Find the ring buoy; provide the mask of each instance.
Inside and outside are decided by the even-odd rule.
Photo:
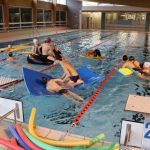
[[[31,54],[27,56],[27,59],[28,63],[35,64],[45,65],[49,65],[53,64],[54,61],[50,60],[45,57],[37,55]]]

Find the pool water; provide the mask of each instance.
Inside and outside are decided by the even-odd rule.
[[[109,72],[117,63],[120,58],[124,52],[127,47],[128,49],[127,54],[128,56],[133,55],[138,60],[142,62],[146,61],[150,61],[149,49],[149,35],[144,33],[134,32],[121,32],[113,31],[115,32],[101,31],[84,31],[80,30],[79,32],[73,32],[51,36],[51,38],[58,41],[55,43],[62,51],[67,60],[77,69],[78,68],[85,65],[93,71],[99,74],[104,74],[106,77]],[[133,113],[125,112],[124,111],[125,104],[129,94],[148,96],[150,95],[150,84],[148,81],[140,80],[137,76],[133,75],[129,77],[126,77],[122,75],[116,70],[109,80],[105,85],[100,93],[94,102],[86,113],[81,119],[78,125],[72,128],[72,133],[86,136],[93,137],[100,133],[106,133],[106,140],[115,142],[119,140],[121,124],[121,120],[124,119],[142,121],[142,116]],[[16,89],[14,93],[13,91],[12,93],[13,87],[8,88],[7,90],[1,91],[0,96],[6,98],[19,100],[23,102],[24,118],[26,123],[28,121],[32,107],[37,107],[37,112],[35,124],[39,125],[54,129],[63,131],[67,131],[73,120],[81,110],[84,104],[80,107],[75,106],[73,103],[60,96],[39,96],[37,97],[29,95],[27,91],[23,82],[20,83],[15,85]],[[39,70],[46,68],[47,66],[34,65],[28,64],[26,60],[27,54],[23,54],[15,57],[17,58],[17,63],[11,64],[6,61],[2,61],[0,65],[0,76],[10,77],[18,79],[22,78],[21,67],[29,67],[34,69]],[[85,47],[89,48],[95,46],[97,46],[93,48],[99,48],[101,52],[106,54],[106,57],[100,61],[91,60],[80,57],[83,48]],[[82,90],[77,90],[76,93],[83,97],[86,102],[90,99],[95,90],[100,86],[100,82],[99,82]],[[44,72],[55,77],[59,77],[63,74],[62,70],[60,66],[56,66],[56,67]],[[28,40],[22,40],[18,41],[21,44],[27,43]],[[5,53],[0,54],[0,59],[6,57]],[[43,41],[45,37],[41,37],[40,40]],[[59,45],[62,40],[65,43]],[[15,52],[16,56],[21,52]]]

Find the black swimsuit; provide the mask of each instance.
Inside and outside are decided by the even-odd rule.
[[[72,80],[75,84],[79,79],[79,75],[75,76],[70,76],[70,80]]]

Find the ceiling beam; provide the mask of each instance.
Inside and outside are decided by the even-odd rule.
[[[95,2],[104,3],[108,3],[122,5],[126,5],[140,7],[150,8],[150,0],[84,0],[85,1]],[[82,1],[84,1],[82,0],[80,0]]]

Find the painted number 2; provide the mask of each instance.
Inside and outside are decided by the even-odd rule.
[[[145,133],[144,138],[146,138],[150,139],[150,129]],[[150,122],[147,122],[145,125],[145,127],[147,130],[150,125]]]

